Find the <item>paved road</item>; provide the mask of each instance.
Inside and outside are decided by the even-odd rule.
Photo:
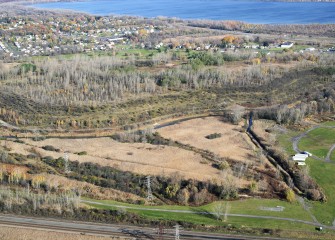
[[[9,215],[0,215],[0,225],[40,229],[55,231],[78,233],[90,235],[115,236],[125,237],[129,239],[155,239],[159,238],[157,231],[158,229],[147,227],[141,227],[125,225],[109,224],[101,224],[86,222],[65,221],[57,219],[45,218],[38,218]],[[228,240],[234,239],[237,240],[249,240],[264,239],[283,240],[283,238],[246,236],[240,235],[221,234],[198,232],[194,232],[181,230],[180,234],[180,238],[186,240],[191,239],[195,240],[199,239]],[[175,239],[174,233],[174,229],[166,229],[164,235],[164,239]]]
[[[331,162],[331,161],[330,157],[332,153],[335,149],[335,143],[329,150],[325,159],[325,161],[330,162]]]
[[[212,212],[203,211],[179,210],[166,209],[154,208],[144,208],[140,207],[126,206],[115,204],[107,204],[99,202],[89,201],[85,200],[81,200],[82,203],[92,204],[110,207],[114,207],[119,208],[137,210],[155,211],[162,212],[180,213],[197,214],[210,215],[214,215],[214,213]],[[298,219],[286,218],[282,217],[266,216],[253,215],[241,214],[227,214],[227,216],[235,217],[239,217],[261,219],[265,219],[280,220],[293,222],[302,223],[315,226],[322,226],[322,227],[335,230],[335,227],[334,227],[323,225],[317,222],[312,222]]]
[[[303,152],[299,149],[298,145],[301,139],[304,137],[310,132],[320,127],[321,126],[315,126],[305,132],[293,138],[292,139],[293,149],[296,153],[300,153]]]
[[[317,125],[319,126],[315,126],[303,133],[293,138],[292,139],[293,150],[297,153],[301,153],[303,151],[299,149],[298,145],[301,139],[307,135],[310,132],[316,129],[321,127],[324,128],[335,128],[335,126],[323,126]],[[335,150],[335,143],[330,149],[328,152],[327,157],[324,159],[313,155],[313,156],[310,157],[315,159],[328,162],[332,162],[330,160],[330,156],[333,150]]]

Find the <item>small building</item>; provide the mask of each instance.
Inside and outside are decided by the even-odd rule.
[[[291,158],[295,161],[305,161],[308,156],[307,154],[297,154],[295,155]]]
[[[306,48],[305,51],[307,51],[311,52],[317,50],[313,47],[309,47],[311,48]]]
[[[299,153],[294,155],[293,157],[292,155],[292,160],[295,161],[298,166],[302,166],[306,165],[305,161],[307,157],[311,156],[305,152],[302,153]]]
[[[285,49],[290,48],[295,44],[293,42],[285,42],[281,44],[280,47],[283,48],[287,48]]]

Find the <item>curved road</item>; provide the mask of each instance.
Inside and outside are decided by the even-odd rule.
[[[292,143],[293,149],[296,153],[300,153],[303,152],[299,149],[298,145],[301,139],[307,135],[310,132],[316,129],[321,127],[324,128],[335,128],[335,126],[322,126],[318,125],[311,128],[305,132],[293,138],[292,139]],[[311,157],[317,160],[325,161],[327,162],[331,162],[330,158],[331,154],[335,149],[335,143],[329,150],[327,155],[325,159],[313,155]]]
[[[331,162],[331,161],[330,157],[332,153],[335,149],[335,143],[329,150],[325,159],[325,161],[330,162]]]

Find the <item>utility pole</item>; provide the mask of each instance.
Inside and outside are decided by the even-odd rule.
[[[180,240],[180,225],[177,224],[174,226],[175,230],[175,240]]]
[[[147,198],[149,201],[153,200],[153,196],[151,188],[151,177],[149,176],[145,177],[148,179],[146,180],[147,186]]]

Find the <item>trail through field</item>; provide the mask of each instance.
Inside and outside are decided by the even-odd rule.
[[[307,213],[308,213],[315,223],[320,224],[320,223],[317,219],[312,213],[311,211],[311,207],[309,206],[308,205],[303,197],[296,195],[296,197],[298,201],[302,206]]]
[[[214,212],[204,211],[181,210],[170,209],[148,208],[140,207],[126,206],[115,204],[108,204],[92,201],[85,200],[81,200],[82,203],[97,205],[109,207],[121,208],[124,209],[137,210],[150,211],[163,212],[178,213],[197,214],[210,215],[214,215],[215,213]],[[267,219],[280,220],[293,222],[302,223],[315,226],[322,226],[322,227],[330,229],[335,230],[335,227],[331,227],[329,226],[323,225],[317,222],[313,222],[297,219],[281,217],[267,216],[258,215],[238,214],[232,214],[228,213],[227,216],[235,217],[256,218],[263,219]]]
[[[330,162],[331,162],[331,161],[330,157],[332,153],[335,149],[335,143],[329,150],[325,159],[325,161]]]

